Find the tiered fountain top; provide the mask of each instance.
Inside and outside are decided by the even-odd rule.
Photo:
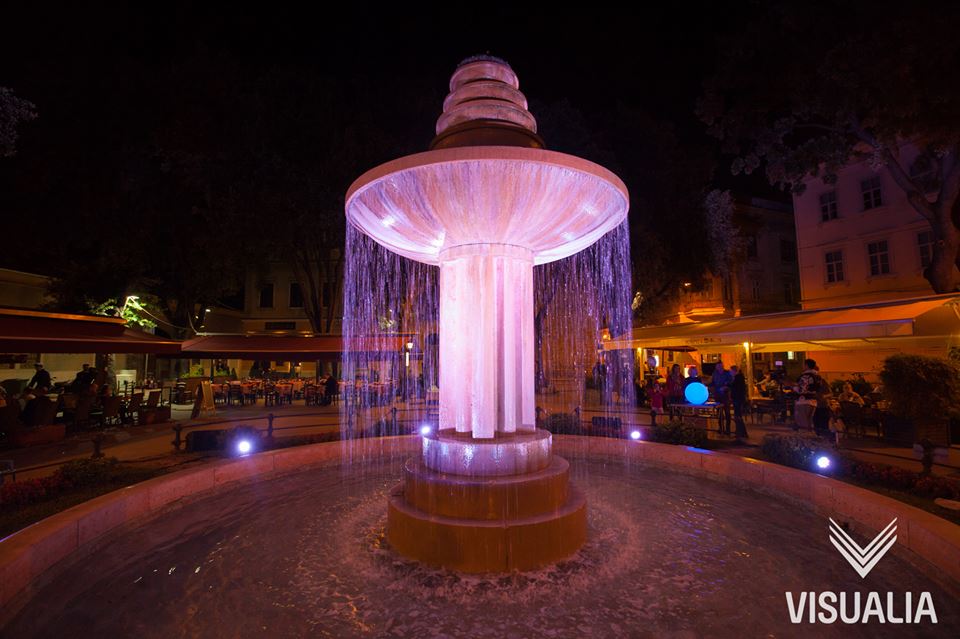
[[[480,146],[499,145],[544,148],[544,144],[537,134],[537,125],[534,117],[527,109],[527,100],[519,90],[519,81],[514,71],[504,60],[488,55],[480,55],[466,59],[459,65],[450,80],[450,92],[444,101],[443,112],[436,124],[436,137],[431,144],[431,149],[465,146]]]
[[[513,246],[529,253],[537,265],[557,260],[585,249],[622,222],[628,210],[628,191],[619,178],[607,169],[578,157],[546,150],[536,131],[536,121],[528,111],[516,75],[507,63],[489,55],[466,59],[454,72],[430,151],[400,158],[370,170],[353,183],[347,193],[346,214],[350,223],[392,251],[418,261],[438,265],[450,249],[464,245],[493,244]]]

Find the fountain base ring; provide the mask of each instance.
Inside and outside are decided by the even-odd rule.
[[[552,434],[543,430],[499,434],[493,439],[479,439],[447,431],[423,438],[422,459],[409,459],[404,468],[404,481],[392,490],[388,498],[387,541],[400,554],[427,564],[473,573],[505,572],[537,569],[570,556],[582,546],[587,536],[586,503],[582,494],[569,484],[569,466],[563,458],[552,456]]]

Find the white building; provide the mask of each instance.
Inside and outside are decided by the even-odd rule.
[[[801,303],[804,310],[925,296],[933,293],[922,272],[931,259],[932,237],[928,222],[907,203],[906,196],[885,168],[875,171],[864,161],[841,169],[836,184],[826,185],[819,179],[808,179],[805,193],[794,197],[795,220],[800,271]],[[916,150],[908,146],[901,151],[909,163],[916,155]]]

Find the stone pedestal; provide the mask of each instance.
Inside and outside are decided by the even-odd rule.
[[[478,440],[451,430],[424,437],[422,458],[407,460],[402,482],[391,492],[388,503],[387,539],[399,553],[428,564],[473,573],[529,570],[553,563],[574,553],[586,540],[586,503],[581,493],[568,483],[569,465],[564,459],[551,455],[551,434],[542,430],[513,434],[497,433],[494,438]]]

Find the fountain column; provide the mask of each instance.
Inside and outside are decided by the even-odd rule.
[[[474,438],[485,439],[493,438],[496,432],[509,433],[535,430],[533,298],[533,254],[527,248],[503,244],[470,244],[451,248],[440,253],[440,333],[443,337],[440,342],[440,430],[453,429],[459,433],[472,433]]]
[[[586,502],[569,480],[568,462],[552,454],[552,434],[535,428],[533,267],[581,252],[624,221],[628,203],[626,187],[613,173],[587,160],[545,149],[514,72],[505,61],[485,55],[464,60],[454,73],[430,150],[382,164],[357,179],[347,193],[346,212],[349,222],[383,246],[411,259],[440,267],[439,352],[439,430],[422,436],[422,455],[405,463],[402,481],[388,498],[387,538],[391,546],[406,557],[462,571],[479,572],[533,569],[569,556],[584,544],[587,533]]]

